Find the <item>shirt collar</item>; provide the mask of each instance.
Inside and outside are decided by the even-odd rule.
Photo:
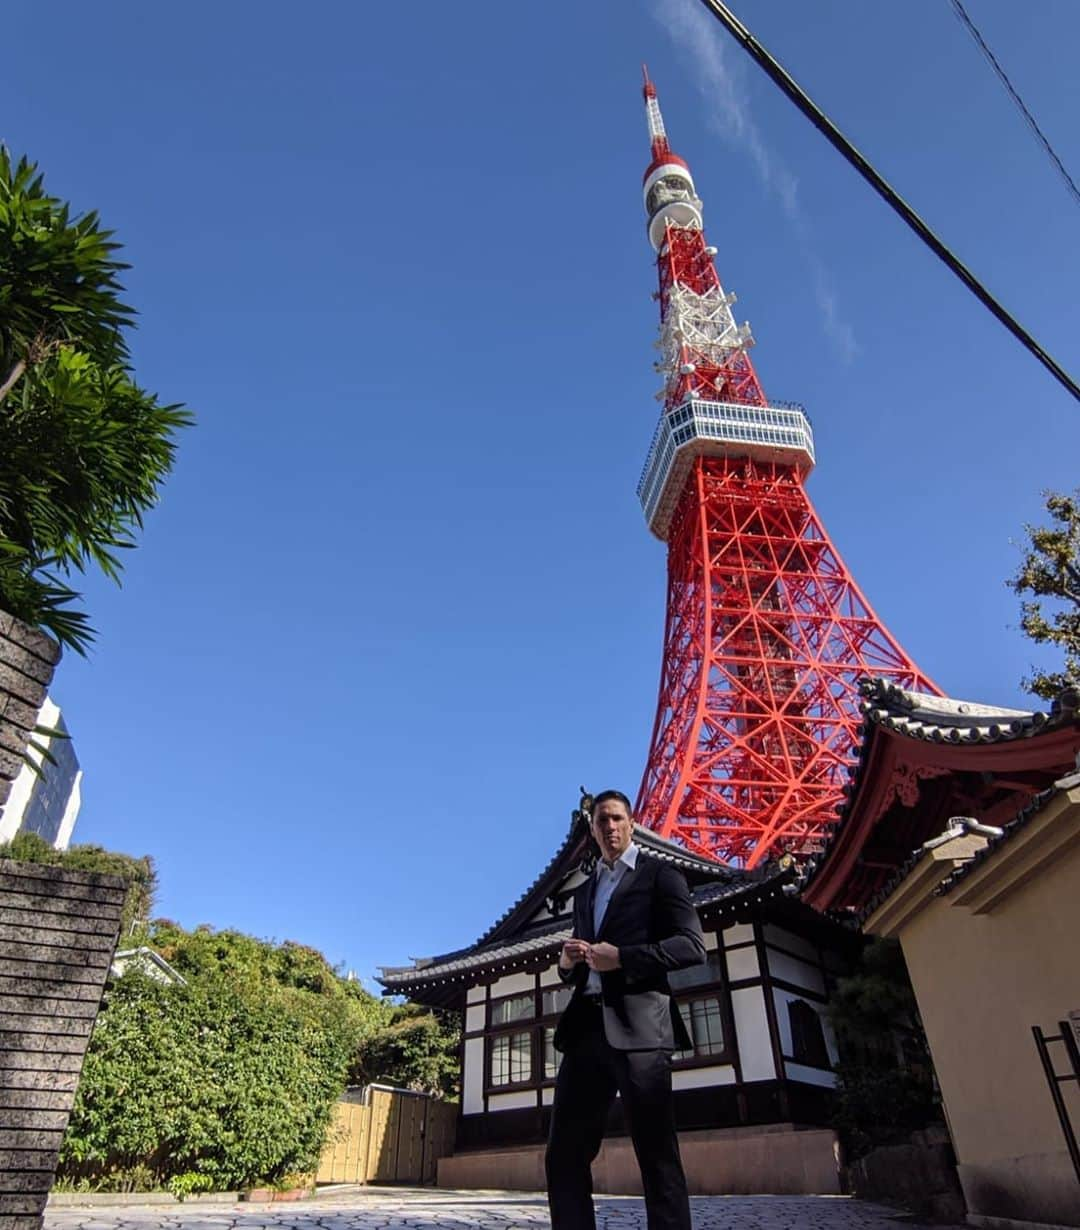
[[[629,871],[635,868],[640,848],[632,841],[615,861],[611,869],[611,873],[615,872],[622,863]],[[601,857],[597,862],[598,872],[609,870]]]

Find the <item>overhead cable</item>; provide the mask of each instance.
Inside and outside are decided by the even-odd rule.
[[[836,126],[721,0],[700,0],[704,5],[724,26],[751,57],[811,122],[938,257],[967,287],[976,297],[1069,392],[1080,402],[1080,387],[1038,342],[991,294],[851,143]]]
[[[1029,126],[1038,141],[1065,182],[1072,196],[1080,205],[1080,191],[1059,157],[984,39],[980,32],[969,16],[960,0],[951,0],[952,7],[958,18],[968,31],[993,69],[1000,81]]]

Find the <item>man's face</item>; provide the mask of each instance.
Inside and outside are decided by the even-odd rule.
[[[630,844],[632,833],[632,820],[629,812],[624,803],[617,799],[607,799],[596,805],[591,816],[591,831],[604,859],[609,862],[615,861]]]

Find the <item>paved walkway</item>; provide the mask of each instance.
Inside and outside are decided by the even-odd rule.
[[[45,1217],[45,1230],[546,1230],[549,1223],[544,1196],[520,1193],[368,1188],[318,1194],[318,1199],[295,1203],[251,1204],[118,1205],[50,1208]],[[786,1196],[724,1197],[692,1197],[694,1230],[897,1230],[910,1223],[891,1209],[841,1197],[798,1197]],[[598,1230],[645,1230],[643,1201],[631,1197],[602,1197],[597,1200]]]

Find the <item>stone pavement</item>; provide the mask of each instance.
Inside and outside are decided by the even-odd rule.
[[[541,1194],[368,1187],[321,1191],[316,1199],[295,1203],[249,1204],[194,1203],[162,1205],[50,1206],[45,1215],[45,1230],[547,1230],[548,1220],[546,1201]],[[895,1230],[915,1224],[888,1208],[842,1197],[756,1196],[692,1197],[693,1230]],[[597,1201],[597,1230],[645,1230],[643,1201],[633,1197],[599,1197]]]

